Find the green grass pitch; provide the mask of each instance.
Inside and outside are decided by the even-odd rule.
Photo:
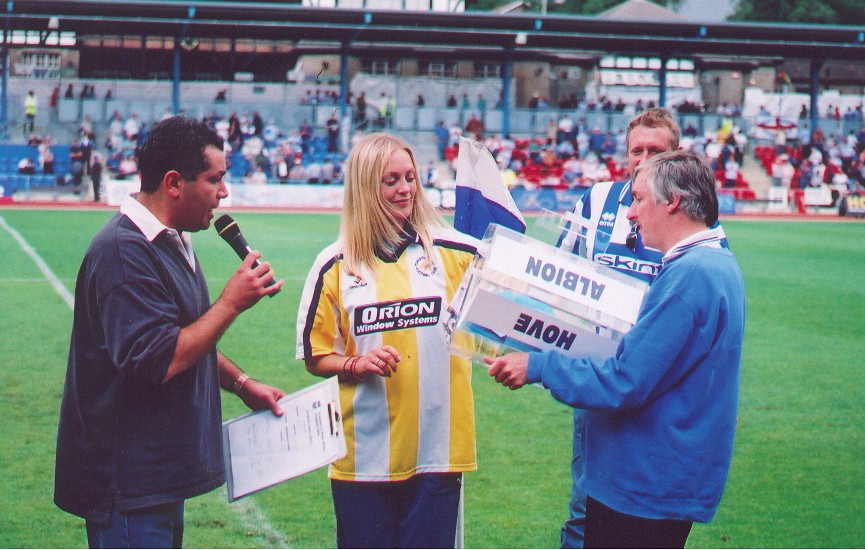
[[[687,546],[696,548],[861,547],[865,544],[865,482],[865,437],[861,437],[865,381],[865,223],[722,220],[747,282],[748,312],[737,437],[732,470],[719,512],[713,523],[695,525]],[[82,520],[59,511],[52,503],[55,436],[70,333],[71,311],[12,233],[18,233],[71,293],[85,246],[112,212],[3,208],[0,215],[8,228],[0,233],[0,375],[0,492],[0,547],[46,548],[87,546]],[[558,548],[558,530],[565,517],[569,488],[571,411],[536,387],[513,392],[495,384],[476,366],[473,381],[476,395],[479,471],[465,476],[465,544],[471,548]],[[294,358],[294,322],[302,282],[316,253],[336,237],[339,219],[336,215],[234,212],[246,236],[287,282],[282,292],[242,315],[220,342],[220,348],[255,377],[292,391],[316,382]],[[324,469],[228,505],[223,489],[187,502],[185,547],[237,548],[270,547],[328,548],[335,545],[333,512]],[[193,238],[214,299],[239,261],[212,229]],[[224,418],[245,412],[238,399],[224,395]]]

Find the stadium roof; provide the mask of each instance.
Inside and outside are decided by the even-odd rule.
[[[749,23],[699,23],[691,21],[606,18],[556,15],[390,11],[302,7],[298,5],[249,2],[122,0],[16,0],[8,2],[2,14],[7,30],[38,31],[46,42],[51,33],[72,32],[79,36],[124,35],[281,40],[296,43],[307,40],[328,41],[337,46],[362,47],[395,45],[444,47],[463,52],[512,50],[517,59],[538,58],[565,53],[592,53],[670,57],[713,56],[720,58],[783,58],[865,60],[865,34],[862,27]]]

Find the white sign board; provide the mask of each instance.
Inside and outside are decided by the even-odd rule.
[[[532,243],[529,238],[516,233],[497,232],[492,241],[485,267],[507,275],[555,295],[575,302],[609,316],[633,325],[636,321],[646,289],[645,285],[625,282],[619,277],[606,273],[612,271],[573,254],[564,254],[561,250],[538,245],[543,243]]]
[[[610,332],[589,323],[570,322],[552,314],[543,312],[544,304],[537,302],[533,308],[530,300],[513,301],[504,294],[479,289],[467,309],[461,324],[467,331],[518,351],[556,351],[572,357],[589,357],[600,360],[613,356],[619,343],[610,337]]]

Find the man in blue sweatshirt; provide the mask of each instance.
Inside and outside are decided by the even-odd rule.
[[[708,522],[713,518],[722,495],[730,465],[736,421],[741,354],[745,319],[745,292],[737,261],[711,228],[719,218],[714,175],[705,158],[694,152],[678,150],[657,155],[641,164],[636,170],[628,218],[640,227],[644,243],[664,253],[660,271],[645,298],[637,323],[620,343],[615,356],[600,363],[586,358],[575,359],[553,352],[509,354],[496,359],[487,358],[490,375],[505,386],[515,390],[528,383],[542,383],[560,402],[588,410],[583,445],[587,463],[580,484],[587,496],[585,547],[684,548],[693,521]]]

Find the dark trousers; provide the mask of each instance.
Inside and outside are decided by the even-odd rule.
[[[85,522],[89,548],[182,548],[184,525],[184,501],[158,506],[126,512],[112,511],[108,525],[97,524],[90,521]]]
[[[351,482],[331,480],[337,527],[337,548],[454,548],[460,497],[461,473],[431,473],[416,475],[406,481],[390,482]]]
[[[615,511],[589,496],[586,505],[586,516],[584,548],[684,548],[692,526],[692,522],[683,520],[660,520],[643,518],[622,513]]]

